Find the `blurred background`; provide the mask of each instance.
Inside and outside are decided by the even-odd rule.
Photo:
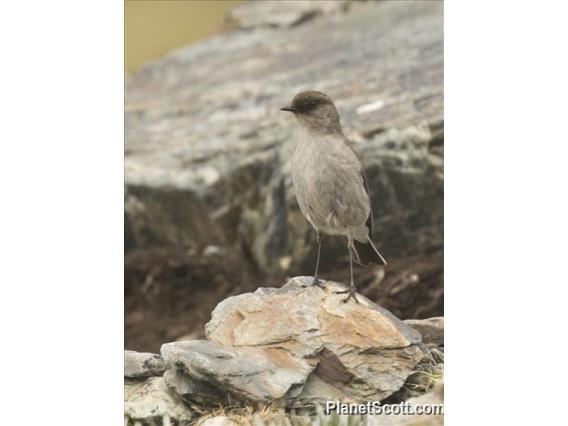
[[[290,276],[313,274],[315,263],[315,235],[298,209],[289,173],[289,159],[299,133],[294,118],[279,111],[299,91],[313,89],[327,92],[336,102],[345,131],[363,162],[369,182],[375,220],[374,239],[390,265],[386,268],[357,266],[355,279],[360,293],[387,308],[402,319],[443,316],[443,6],[441,2],[384,1],[307,1],[125,1],[125,347],[132,350],[158,352],[161,343],[178,339],[200,338],[214,306],[226,297],[265,286],[281,287]],[[324,279],[347,282],[349,274],[345,241],[339,237],[324,237],[320,270]]]
[[[186,45],[202,38],[213,35],[222,27],[226,13],[244,0],[218,0],[214,1],[200,0],[125,0],[125,70],[129,75],[140,68],[146,62],[160,58],[172,50]]]

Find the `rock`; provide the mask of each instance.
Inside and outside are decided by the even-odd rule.
[[[225,254],[225,250],[222,248],[218,246],[212,245],[208,245],[203,251],[203,255],[206,256],[221,256]]]
[[[418,320],[410,319],[412,320],[405,320],[404,322],[419,332],[422,337],[422,341],[426,344],[433,344],[439,346],[444,346],[444,317],[433,317],[433,318]]]
[[[202,426],[238,426],[238,424],[226,416],[217,416],[205,420],[205,421],[199,424]]]
[[[127,249],[153,246],[186,247],[195,244],[201,249],[211,245],[242,250],[242,258],[264,272],[294,274],[314,261],[313,232],[297,207],[289,172],[289,157],[299,135],[295,120],[279,111],[299,91],[311,88],[326,91],[336,102],[347,134],[364,163],[373,202],[375,221],[374,237],[386,258],[439,252],[443,244],[443,6],[441,2],[353,2],[346,13],[317,12],[318,18],[307,21],[305,17],[321,2],[285,2],[251,2],[240,9],[242,24],[248,28],[222,33],[175,52],[144,67],[131,78],[125,92],[125,236]],[[343,238],[330,238],[322,245],[322,265],[346,254]],[[258,18],[266,7],[295,8],[291,18]],[[331,7],[341,7],[341,2],[330,2]],[[278,28],[266,28],[264,20]]]
[[[311,286],[312,277],[298,277],[292,279],[281,288],[260,288],[253,293],[246,293],[226,299],[216,307],[206,328],[207,341],[192,341],[168,343],[162,346],[161,355],[168,365],[167,381],[171,371],[187,376],[189,381],[230,393],[232,400],[267,402],[281,401],[286,407],[302,407],[324,402],[329,399],[359,402],[370,400],[381,400],[399,390],[419,362],[425,359],[419,334],[386,310],[359,295],[360,303],[341,303],[344,296],[333,293],[344,288],[342,284],[326,281],[324,290]],[[181,397],[188,399],[175,385],[169,387]]]
[[[441,348],[434,346],[435,347],[431,347],[430,349],[432,356],[435,361],[435,362],[443,364],[444,362],[444,355],[443,348]]]
[[[124,405],[126,421],[125,426],[140,424],[142,425],[169,424],[173,424],[184,425],[188,424],[192,417],[191,411],[186,407],[169,392],[165,383],[162,377],[151,377],[144,380],[127,380],[125,383],[125,401]]]
[[[168,389],[185,401],[189,403],[196,403],[200,405],[212,405],[216,403],[225,402],[227,393],[204,382],[194,380],[182,371],[176,368],[172,368],[165,372],[163,377]]]
[[[208,389],[215,388],[229,393],[237,399],[264,402],[269,402],[283,397],[290,388],[303,382],[306,376],[294,369],[282,367],[270,360],[252,352],[235,350],[219,347],[209,341],[196,341],[174,342],[163,345],[161,351],[162,355],[169,365],[181,372],[183,371],[190,379]],[[187,395],[186,400],[191,396]],[[202,395],[197,395],[202,399]]]
[[[154,376],[160,376],[166,371],[166,364],[159,355],[150,353],[141,353],[133,351],[125,350],[124,355],[125,365],[124,376],[128,378],[138,378]]]
[[[265,1],[258,4],[251,2],[245,3],[234,8],[228,15],[228,21],[234,25],[241,29],[250,29],[263,26],[274,27],[291,27],[307,21],[319,15],[336,13],[346,11],[349,6],[349,0],[320,1],[310,0],[297,0],[293,1]]]

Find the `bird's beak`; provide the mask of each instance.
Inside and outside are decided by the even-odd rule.
[[[291,106],[287,106],[289,107],[284,107],[280,109],[281,111],[296,112],[296,109]]]

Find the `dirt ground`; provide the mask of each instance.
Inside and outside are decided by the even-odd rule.
[[[261,286],[281,287],[288,277],[266,277],[256,272],[236,255],[220,258],[214,255],[204,256],[191,249],[184,251],[161,248],[131,251],[125,255],[125,348],[138,351],[158,352],[162,343],[183,338],[204,338],[203,328],[210,318],[211,312],[218,303],[229,296],[252,291]],[[355,267],[355,281],[360,293],[389,310],[401,319],[430,317],[443,315],[443,255],[439,253],[427,256],[413,257],[392,260],[386,270],[378,267]],[[321,278],[348,283],[349,272],[347,259],[342,259],[330,268],[322,265]],[[306,271],[305,275],[310,275],[312,271]]]

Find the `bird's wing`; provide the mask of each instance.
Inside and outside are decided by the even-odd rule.
[[[373,228],[373,222],[372,207],[370,204],[369,215],[369,216],[366,222],[366,226],[368,227],[369,231],[369,236],[372,236]],[[371,203],[370,194],[367,180],[365,172],[364,171],[362,167],[361,172],[361,174],[363,179],[364,185],[366,192],[369,197],[369,201],[371,205]]]
[[[373,222],[372,209],[370,205],[369,215],[365,223],[368,229],[367,242],[361,242],[357,240],[354,240],[354,246],[353,246],[356,262],[363,266],[372,263],[379,265],[385,266],[388,264],[375,246],[372,240]],[[363,167],[361,167],[361,175],[366,193],[369,197],[369,203],[370,201],[370,195],[368,183]],[[349,140],[344,138],[345,143],[352,151],[358,161],[362,164]]]
[[[361,165],[361,175],[364,185],[365,190],[369,198],[369,202],[371,203],[370,195],[367,178],[362,163],[348,138],[344,136],[343,138],[344,142],[351,150]],[[372,209],[370,205],[369,213],[369,217],[367,218],[366,225],[369,230],[369,236],[373,235],[372,234],[373,228],[373,222]]]

